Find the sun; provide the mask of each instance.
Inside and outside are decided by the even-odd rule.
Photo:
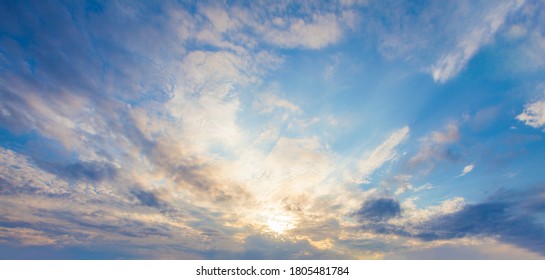
[[[277,214],[275,215],[271,215],[267,221],[267,227],[272,231],[277,234],[282,234],[291,229],[294,227],[294,218],[290,216],[281,214]]]

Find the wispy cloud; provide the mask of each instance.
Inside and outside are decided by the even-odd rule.
[[[458,141],[460,137],[458,125],[454,123],[448,123],[446,126],[444,131],[434,131],[425,137],[421,139],[421,145],[419,151],[408,161],[415,166],[422,164],[428,164],[428,172],[434,167],[434,163],[431,161],[438,159],[448,159],[453,157],[448,150],[448,146]]]
[[[381,167],[384,163],[393,159],[398,155],[395,149],[403,140],[405,140],[409,133],[410,127],[406,126],[402,128],[395,131],[381,144],[371,151],[366,152],[362,155],[362,159],[358,161],[357,166],[356,176],[358,176],[355,180],[360,183],[364,183],[368,182],[368,177],[376,170]]]
[[[473,57],[482,46],[490,42],[494,37],[496,33],[503,24],[507,16],[518,9],[523,2],[521,1],[503,2],[497,3],[485,10],[481,16],[481,20],[468,27],[464,34],[460,34],[453,48],[438,59],[430,69],[432,75],[435,81],[444,82],[453,77],[461,71],[472,57]]]
[[[431,3],[427,5],[420,5],[412,3],[402,3],[386,2],[373,4],[371,10],[377,9],[378,11],[389,10],[388,16],[384,19],[376,19],[374,32],[379,30],[378,37],[379,48],[387,58],[401,58],[415,63],[430,73],[435,81],[442,83],[456,76],[479,50],[483,46],[491,42],[509,15],[517,11],[522,6],[523,1],[512,0],[493,3],[478,1],[463,1],[463,3]],[[432,37],[427,34],[434,34]]]

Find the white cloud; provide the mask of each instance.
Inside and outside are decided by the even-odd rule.
[[[236,7],[231,10],[231,17],[237,20],[242,26],[251,28],[264,42],[284,48],[298,48],[319,49],[328,46],[337,42],[341,39],[345,29],[353,29],[357,21],[357,17],[352,11],[352,5],[342,6],[340,13],[334,5],[323,5],[319,7],[309,2],[304,2],[300,5],[293,5],[278,2],[274,4],[270,4],[266,6],[254,6],[250,9],[240,7]],[[286,16],[286,14],[295,12],[296,16]],[[258,43],[254,40],[253,45]]]
[[[301,47],[316,49],[321,48],[336,42],[340,39],[342,32],[341,26],[336,16],[332,14],[324,15],[317,14],[312,16],[312,20],[308,21],[304,19],[296,19],[290,22],[289,27],[283,30],[281,29],[262,30],[265,38],[269,42],[279,46],[288,48]]]
[[[299,114],[303,112],[300,107],[285,99],[281,98],[274,94],[270,93],[265,93],[259,97],[258,102],[254,104],[259,109],[261,113],[272,113],[276,109],[282,109],[292,113]]]
[[[463,169],[462,173],[456,177],[460,177],[465,175],[469,173],[473,170],[475,166],[474,164],[470,164],[470,165],[465,166]]]
[[[395,221],[396,224],[401,225],[405,225],[409,228],[413,225],[417,225],[424,222],[440,216],[456,212],[461,210],[466,205],[463,197],[457,197],[450,199],[442,201],[439,205],[435,205],[424,208],[418,208],[415,203],[418,197],[413,197],[404,201],[401,205],[403,210],[403,214],[400,218]]]
[[[280,132],[278,127],[269,127],[262,131],[256,139],[255,142],[257,144],[265,143],[276,140],[279,136],[279,134]]]
[[[237,22],[231,19],[227,11],[224,9],[214,6],[203,6],[203,12],[214,27],[220,33],[237,27]]]
[[[420,186],[413,189],[413,192],[419,192],[424,190],[428,190],[433,188],[433,185],[429,183],[427,183],[425,184]]]
[[[393,159],[398,155],[395,149],[403,140],[405,140],[409,133],[410,127],[406,126],[397,130],[390,135],[386,141],[385,141],[373,150],[363,155],[363,159],[357,163],[357,170],[354,178],[357,182],[364,183],[368,182],[368,177],[376,170],[381,167],[384,163]]]
[[[542,128],[545,132],[545,101],[535,101],[537,102],[530,103],[526,105],[524,111],[515,118],[523,122],[527,125],[536,128]]]
[[[319,143],[318,139],[300,139],[280,138],[277,142],[275,146],[265,159],[264,164],[265,177],[260,178],[260,193],[264,191],[263,186],[268,185],[277,195],[284,196],[288,193],[294,194],[313,193],[319,188],[327,177],[333,170],[333,166],[332,155]]]
[[[435,81],[442,83],[456,76],[479,50],[483,46],[491,42],[502,26],[507,17],[519,9],[523,2],[518,0],[506,1],[478,1],[463,0],[454,2],[429,2],[424,5],[415,5],[411,2],[402,2],[394,4],[382,1],[371,3],[371,7],[380,11],[375,18],[372,13],[367,20],[373,24],[370,32],[378,38],[378,48],[382,55],[389,59],[400,58],[412,62],[424,71],[430,73]]]
[[[485,10],[483,15],[481,15],[482,20],[476,23],[472,26],[463,34],[458,39],[453,49],[442,55],[434,64],[431,68],[431,72],[435,81],[444,82],[458,74],[464,68],[467,63],[477,52],[482,46],[492,41],[497,31],[503,24],[507,16],[512,12],[517,10],[521,5],[522,1],[504,1],[506,2],[496,3],[490,10]],[[460,21],[453,24],[463,24]]]
[[[78,190],[76,189],[70,189],[70,185],[65,180],[57,178],[56,176],[37,167],[26,157],[13,151],[6,149],[0,147],[0,177],[10,183],[10,187],[4,191],[16,193],[22,193],[29,191],[40,194],[51,195],[65,195]]]

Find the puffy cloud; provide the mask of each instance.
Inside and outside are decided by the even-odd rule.
[[[536,128],[543,128],[545,132],[545,101],[535,101],[537,102],[530,103],[526,105],[524,111],[515,118],[523,122],[527,125]]]

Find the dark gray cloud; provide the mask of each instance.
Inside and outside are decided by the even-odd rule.
[[[545,215],[545,210],[541,206],[531,205],[536,208],[528,208],[520,201],[505,200],[501,201],[493,201],[472,205],[468,205],[458,212],[442,216],[432,220],[421,226],[421,232],[415,236],[426,241],[467,237],[476,237],[480,236],[497,238],[501,241],[519,246],[541,254],[545,254],[545,225],[540,221]]]
[[[388,223],[388,220],[401,214],[399,203],[392,199],[382,198],[366,202],[356,214],[360,220],[362,229],[371,231],[379,234],[394,235],[402,237],[416,238],[426,241],[445,240],[469,237],[476,238],[493,238],[503,242],[527,249],[545,256],[545,225],[543,221],[545,214],[545,203],[540,198],[545,192],[543,187],[524,192],[504,191],[496,194],[484,202],[467,205],[457,212],[439,216],[423,223],[410,225],[396,225]]]
[[[94,182],[98,182],[106,179],[110,179],[114,178],[117,173],[117,168],[109,163],[101,162],[78,162],[70,164],[58,169],[56,173],[70,179],[82,180],[86,180]]]
[[[134,188],[131,192],[140,202],[143,205],[156,208],[162,208],[165,206],[164,204],[154,193],[150,192],[140,189]]]
[[[393,199],[389,198],[377,198],[379,199],[370,200],[366,201],[362,206],[355,214],[361,221],[370,221],[375,222],[386,221],[397,216],[401,213],[401,208],[399,202]]]
[[[470,235],[475,235],[484,234],[488,235],[501,233],[514,222],[518,224],[521,220],[515,221],[509,217],[509,205],[502,202],[491,202],[467,206],[455,213],[439,217],[429,222],[422,226],[423,232],[417,235],[420,239],[427,240],[460,238]]]

